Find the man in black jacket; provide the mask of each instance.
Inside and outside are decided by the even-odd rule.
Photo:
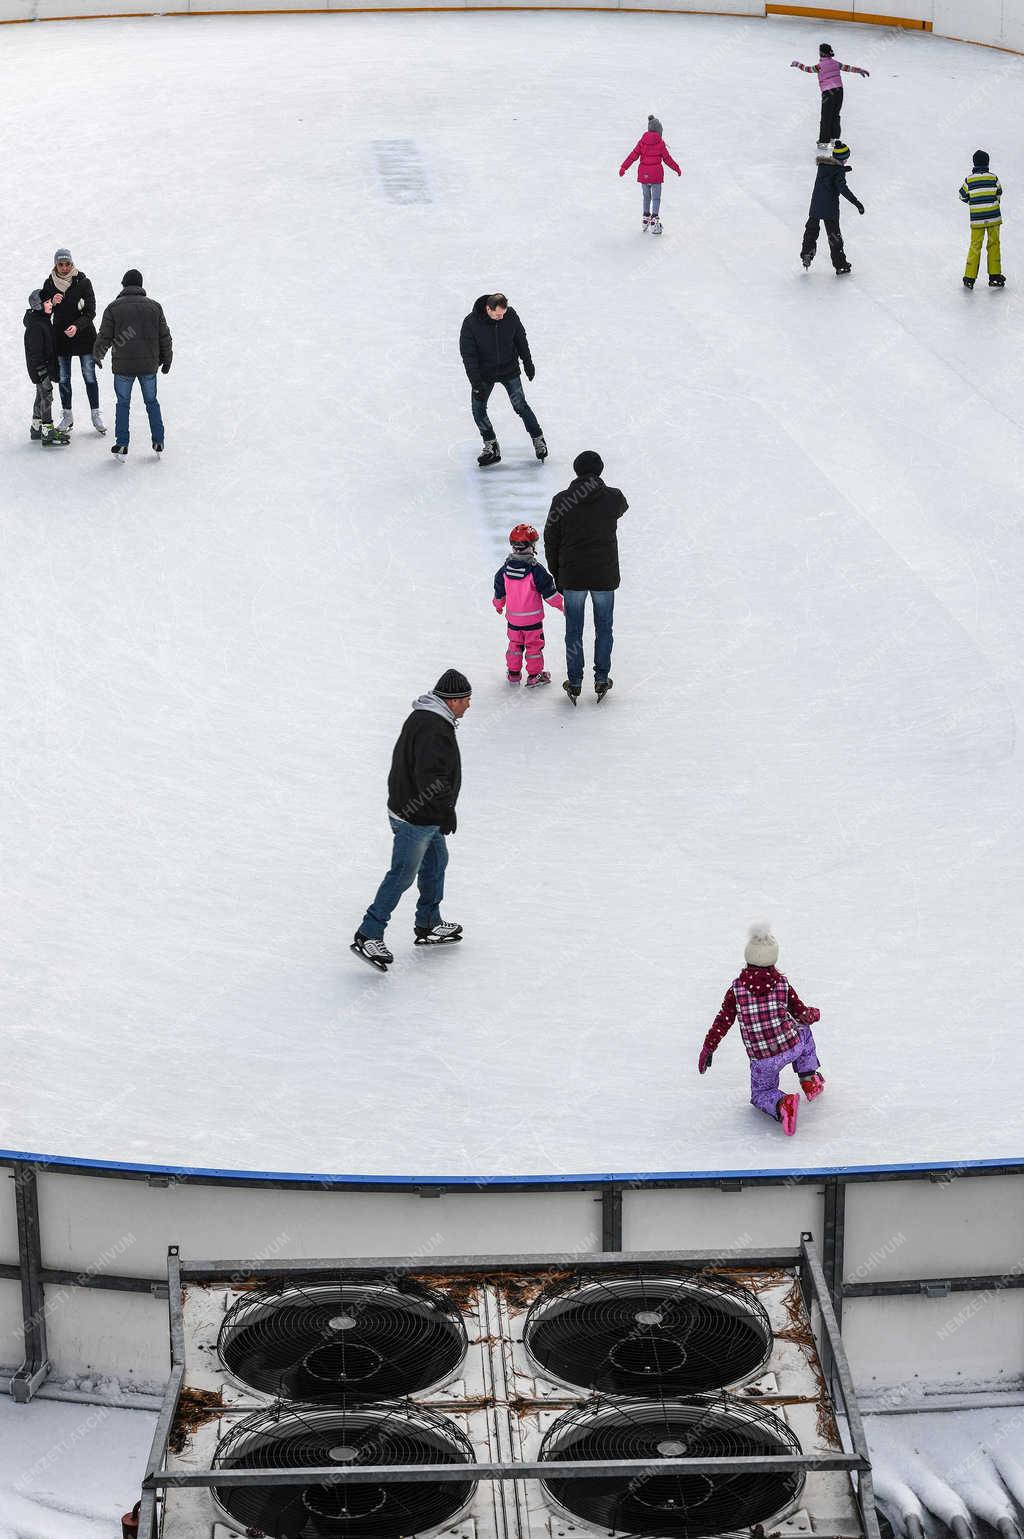
[[[837,275],[846,275],[852,270],[845,253],[839,218],[839,196],[854,204],[860,214],[865,214],[864,206],[846,185],[850,148],[838,140],[833,147],[831,157],[819,161],[801,252],[801,261],[806,270],[814,259],[821,222],[824,224],[834,268]]]
[[[456,669],[448,669],[431,691],[417,698],[396,742],[388,782],[388,814],[393,834],[392,863],[354,937],[351,949],[382,971],[395,960],[382,936],[402,895],[418,877],[419,898],[415,918],[415,945],[445,944],[461,940],[462,925],[442,921],[440,913],[448,855],[445,837],[457,830],[456,805],[461,785],[461,763],[455,727],[470,705],[471,687],[467,678]]]
[[[104,311],[94,352],[98,364],[111,348],[116,399],[115,442],[111,452],[122,460],[128,453],[130,404],[133,382],[138,378],[148,415],[154,451],[162,453],[164,445],[164,426],[157,396],[156,372],[169,373],[172,360],[172,340],[161,305],[146,295],[141,273],[132,268],[123,275],[121,293]]]
[[[70,442],[68,435],[53,427],[52,416],[53,387],[59,373],[51,319],[52,305],[37,288],[30,294],[28,308],[23,319],[26,367],[30,378],[36,386],[35,402],[30,437],[44,446],[64,446]]]
[[[575,480],[553,499],[544,531],[546,564],[565,601],[567,680],[563,686],[574,706],[581,692],[584,668],[583,635],[584,612],[588,591],[593,605],[595,632],[594,667],[595,689],[600,702],[614,683],[609,676],[613,639],[612,624],[615,592],[620,582],[616,524],[629,505],[620,490],[605,485],[601,477],[604,468],[602,458],[595,451],[583,451],[574,461]]]
[[[471,387],[471,406],[474,419],[485,444],[477,462],[481,467],[498,463],[502,456],[487,411],[487,402],[495,384],[500,382],[508,393],[513,409],[522,419],[533,441],[537,459],[544,460],[549,453],[541,428],[525,397],[521,381],[520,360],[530,382],[536,374],[523,323],[502,293],[478,297],[471,313],[463,320],[460,336],[460,352]]]

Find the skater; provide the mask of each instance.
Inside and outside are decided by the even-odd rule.
[[[832,158],[819,163],[801,250],[801,260],[805,270],[809,268],[815,255],[820,225],[824,225],[829,244],[831,258],[836,275],[846,275],[852,270],[845,253],[839,219],[839,197],[843,197],[853,204],[862,216],[865,211],[864,206],[846,186],[846,178],[850,153],[849,147],[839,141],[834,145]]]
[[[819,63],[808,66],[796,60],[792,61],[791,67],[818,74],[821,93],[821,112],[818,142],[818,152],[826,152],[831,141],[838,139],[841,134],[841,112],[844,94],[840,72],[856,73],[869,79],[869,72],[862,68],[841,63],[834,58],[832,47],[826,42],[819,46]]]
[[[521,381],[520,360],[528,381],[534,381],[535,369],[523,323],[503,293],[494,293],[477,299],[471,312],[463,321],[460,334],[460,352],[471,387],[471,406],[473,417],[483,439],[483,449],[477,464],[484,467],[500,462],[501,453],[487,410],[487,403],[496,382],[502,384],[507,392],[514,411],[519,415],[531,437],[537,459],[543,461],[549,452],[542,430],[525,397]]]
[[[99,406],[99,396],[93,348],[96,340],[96,302],[92,282],[75,265],[70,250],[63,246],[55,252],[53,269],[42,286],[43,297],[52,300],[54,332],[59,368],[59,385],[63,414],[60,424],[61,431],[69,432],[73,428],[71,375],[73,358],[78,357],[95,431],[102,436],[107,432]]]
[[[782,1069],[792,1063],[808,1102],[821,1094],[825,1086],[810,1027],[820,1019],[820,1010],[803,1004],[788,981],[775,967],[779,948],[767,925],[754,925],[744,953],[746,967],[731,984],[719,1012],[707,1034],[699,1058],[698,1069],[702,1076],[712,1064],[713,1053],[739,1015],[742,1039],[750,1061],[751,1104],[780,1122],[785,1133],[791,1136],[796,1130],[799,1095],[780,1092],[779,1079]]]
[[[67,445],[70,441],[68,435],[53,425],[52,416],[53,387],[59,376],[59,370],[51,320],[52,302],[44,298],[41,290],[36,289],[29,295],[28,308],[24,317],[24,339],[26,366],[36,391],[30,438],[45,447]]]
[[[987,235],[987,266],[989,287],[1002,288],[1006,282],[1001,267],[1001,204],[1002,188],[998,178],[989,169],[990,158],[988,152],[979,149],[973,155],[973,170],[965,179],[959,191],[960,199],[970,207],[971,236],[963,281],[965,287],[972,291],[979,271],[981,252]]]
[[[162,307],[146,294],[141,273],[136,269],[129,269],[123,276],[121,293],[104,311],[94,352],[97,365],[111,348],[116,398],[114,455],[121,460],[128,454],[130,406],[133,383],[138,378],[148,415],[153,449],[159,454],[164,449],[164,426],[157,394],[156,372],[169,373],[172,360],[172,340]]]
[[[663,129],[660,120],[652,114],[648,116],[648,128],[620,168],[619,175],[623,176],[633,162],[639,160],[637,178],[643,189],[643,231],[661,234],[660,206],[664,176],[663,164],[668,166],[681,177],[681,169],[670,154],[662,136]]]
[[[616,525],[629,506],[620,489],[607,486],[602,479],[603,461],[595,451],[583,451],[574,461],[575,480],[553,499],[544,531],[545,555],[550,573],[565,602],[567,681],[562,685],[574,707],[581,693],[584,668],[583,633],[584,613],[588,592],[593,606],[595,630],[594,667],[595,692],[600,703],[614,683],[609,675],[613,641],[613,615],[615,592],[620,583]]]
[[[550,684],[550,673],[544,669],[543,600],[564,613],[564,601],[548,571],[536,560],[536,545],[540,536],[532,525],[520,523],[511,530],[509,540],[513,552],[495,575],[493,605],[499,615],[506,611],[508,646],[506,657],[508,684],[517,685],[521,682],[524,651],[526,660],[527,688]]]
[[[419,898],[415,915],[415,945],[449,944],[462,939],[462,926],[441,920],[440,912],[448,855],[445,837],[457,830],[456,805],[461,785],[461,761],[456,735],[457,723],[470,707],[472,690],[468,679],[456,669],[446,670],[432,690],[416,698],[395,745],[388,782],[388,815],[393,835],[392,863],[354,937],[351,949],[380,970],[386,970],[395,958],[382,939],[389,920],[403,893],[418,879]]]

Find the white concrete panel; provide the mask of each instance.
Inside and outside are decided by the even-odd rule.
[[[77,1288],[46,1288],[47,1344],[55,1378],[89,1375],[116,1377],[124,1388],[151,1388],[162,1383],[169,1371],[168,1301],[146,1295]]]
[[[47,1267],[157,1278],[165,1274],[167,1245],[179,1244],[184,1257],[249,1259],[467,1254],[551,1251],[572,1256],[600,1249],[601,1209],[591,1193],[509,1194],[473,1191],[423,1199],[414,1194],[342,1193],[178,1185],[153,1188],[143,1182],[50,1174],[40,1179],[42,1250]]]
[[[922,1180],[848,1185],[846,1200],[845,1281],[856,1282],[1012,1272],[1024,1269],[1021,1237],[1024,1233],[1024,1178],[1006,1177],[964,1177],[944,1185]]]
[[[801,1232],[810,1231],[820,1245],[822,1234],[822,1188],[814,1185],[791,1185],[725,1192],[715,1188],[684,1188],[626,1191],[623,1196],[623,1249],[628,1250],[665,1249],[722,1251],[735,1248],[799,1246]]]
[[[881,16],[927,22],[933,21],[934,0],[852,0],[851,7],[856,18],[864,16]]]
[[[847,1300],[844,1308],[843,1337],[857,1387],[862,1392],[892,1391],[891,1403],[920,1395],[924,1386],[966,1389],[972,1386],[1019,1383],[1021,1362],[1024,1357],[1024,1291],[1017,1289],[998,1292],[953,1294],[934,1300],[918,1294],[876,1299]]]
[[[1003,0],[1002,39],[1004,46],[1024,52],[1024,0]]]
[[[1003,22],[1004,0],[934,0],[934,30],[940,34],[994,44],[1003,43]]]
[[[24,1359],[24,1342],[22,1326],[22,1312],[20,1283],[5,1280],[0,1282],[0,1369],[18,1368]]]

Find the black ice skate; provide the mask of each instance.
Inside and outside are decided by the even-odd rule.
[[[155,453],[159,455],[163,453],[164,446],[162,441],[158,442],[154,440],[152,443],[152,447]]]
[[[846,262],[835,268],[836,276],[843,276],[849,274],[852,270],[852,265]]]
[[[385,972],[394,960],[394,956],[383,941],[366,937],[362,932],[357,931],[350,947],[351,951],[380,971]]]
[[[540,434],[532,439],[537,459],[543,462],[547,457],[549,452],[543,434]]]
[[[572,705],[576,707],[579,698],[581,693],[581,686],[573,686],[568,680],[563,683],[563,689],[567,694]]]
[[[117,463],[123,463],[128,453],[128,446],[115,445],[111,447],[111,454],[115,456]]]
[[[806,254],[801,254],[801,261],[804,269],[808,270],[812,264],[813,256]]]
[[[42,423],[38,420],[33,420],[30,427],[30,440],[39,442],[42,438]]]
[[[973,290],[975,286],[975,279],[972,277],[964,276],[962,280],[964,287],[969,290]]]
[[[990,287],[1001,288],[1005,286],[1005,276],[1001,274],[989,274],[988,282]]]
[[[415,926],[415,946],[445,945],[460,941],[462,937],[462,925],[441,921],[431,927]]]
[[[528,676],[526,683],[526,688],[535,688],[542,685],[548,685],[551,681],[551,675],[547,670],[544,670],[532,676]]]
[[[70,438],[68,434],[52,424],[42,424],[41,433],[41,447],[47,447],[66,446],[70,444]]]
[[[610,678],[602,681],[595,681],[595,692],[597,696],[597,703],[600,704],[613,687],[613,680]]]
[[[496,440],[485,441],[483,451],[478,457],[478,466],[485,467],[500,462],[501,458],[500,448]]]

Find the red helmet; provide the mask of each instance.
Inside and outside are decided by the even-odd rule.
[[[511,530],[509,537],[510,544],[514,547],[522,545],[535,545],[539,539],[538,531],[531,524],[520,523]]]

